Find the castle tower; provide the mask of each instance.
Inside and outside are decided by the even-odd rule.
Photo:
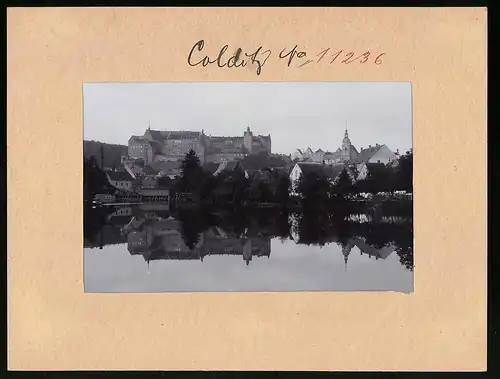
[[[351,142],[348,135],[347,124],[346,122],[346,127],[343,140],[342,143],[342,161],[346,161],[350,160],[351,156]]]
[[[249,127],[248,126],[244,134],[244,146],[246,150],[247,150],[249,154],[253,154],[252,153],[253,133],[251,131]]]

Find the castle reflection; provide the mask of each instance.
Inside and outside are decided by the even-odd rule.
[[[130,207],[88,211],[86,216],[84,248],[101,248],[106,245],[119,244],[126,244],[130,255],[142,255],[145,262],[160,260],[203,260],[207,257],[226,255],[241,256],[243,261],[247,266],[255,258],[270,257],[272,239],[290,240],[299,245],[313,245],[320,246],[332,244],[340,245],[346,266],[354,247],[362,255],[366,255],[374,260],[385,259],[395,252],[399,257],[400,263],[409,270],[413,270],[413,229],[411,223],[387,224],[361,224],[356,222],[332,220],[319,215],[299,215],[263,211],[252,215],[226,214],[217,216],[194,213],[182,214],[172,214],[168,210],[140,207]]]
[[[134,218],[123,228],[127,233],[128,252],[133,255],[141,254],[145,261],[168,259],[184,260],[197,259],[203,260],[206,256],[217,255],[240,255],[247,265],[255,257],[269,257],[271,253],[271,237],[239,237],[233,233],[227,232],[216,226],[211,227],[199,234],[197,242],[191,247],[187,245],[182,232],[182,223],[174,218],[155,220],[148,220],[144,218]]]

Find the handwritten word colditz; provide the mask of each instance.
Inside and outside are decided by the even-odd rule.
[[[189,53],[187,60],[189,65],[193,67],[200,66],[206,67],[211,64],[215,64],[220,68],[237,68],[255,65],[257,75],[260,75],[264,66],[272,54],[271,50],[265,49],[261,46],[252,52],[245,52],[239,47],[234,54],[228,56],[227,51],[229,47],[227,44],[222,47],[217,56],[212,58],[208,55],[201,53],[204,48],[205,44],[204,40],[200,40],[194,44]],[[286,61],[286,67],[292,67],[292,63],[296,63],[299,68],[312,63],[319,63],[324,59],[331,64],[338,62],[342,64],[360,63],[364,64],[369,62],[378,65],[382,64],[381,57],[385,55],[385,52],[377,53],[367,51],[360,54],[342,49],[332,52],[330,48],[325,49],[315,55],[315,59],[309,59],[306,51],[296,45],[292,48],[285,48],[277,55],[278,59]]]
[[[195,54],[195,51],[201,52],[204,47],[204,40],[200,40],[190,50],[188,57],[188,64],[194,67],[200,65],[204,67],[215,63],[218,67],[223,68],[223,67],[232,68],[246,67],[247,64],[256,65],[256,72],[259,76],[263,67],[271,55],[271,50],[263,50],[263,47],[261,46],[251,53],[243,52],[242,48],[238,48],[235,53],[226,59],[224,56],[229,47],[227,44],[222,47],[216,57],[212,59],[207,55],[206,55],[200,59],[203,54]]]

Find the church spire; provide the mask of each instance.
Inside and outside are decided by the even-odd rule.
[[[345,124],[345,138],[348,138],[348,132],[347,121]]]
[[[349,243],[344,243],[346,244],[342,244],[342,251],[344,258],[345,267],[345,271],[347,271],[347,268],[348,258],[352,248],[352,245]]]

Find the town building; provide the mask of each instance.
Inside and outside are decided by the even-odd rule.
[[[235,160],[231,161],[224,161],[219,164],[219,166],[213,175],[216,176],[222,173],[223,172],[229,173],[238,172],[244,173],[245,171],[242,164],[239,160]]]
[[[353,245],[359,249],[361,255],[365,254],[371,258],[375,258],[376,260],[380,259],[384,260],[388,258],[396,249],[396,245],[393,243],[391,243],[382,247],[377,247],[368,243],[362,238],[354,238],[350,240]]]
[[[369,258],[373,258],[376,260],[380,259],[384,260],[388,258],[392,253],[396,251],[396,246],[392,243],[381,247],[377,247],[373,245],[368,244],[364,239],[358,237],[354,238],[350,238],[347,242],[338,242],[338,244],[341,248],[344,259],[345,270],[347,270],[348,259],[351,252],[354,247],[358,249],[361,255],[366,254]]]
[[[253,155],[258,155],[264,153],[271,154],[271,137],[269,133],[267,136],[258,135],[254,135],[251,131],[248,126],[244,134],[244,152]]]
[[[160,161],[174,161],[179,159],[179,157],[184,157],[190,150],[194,150],[202,161],[205,156],[203,138],[203,132],[181,131],[164,131],[152,130],[148,127],[143,136],[131,136],[128,142],[128,157],[132,159],[141,159],[147,164]]]
[[[394,164],[399,157],[399,151],[392,152],[387,145],[381,144],[369,145],[367,149],[362,148],[358,151],[354,145],[351,142],[346,128],[344,133],[344,137],[340,146],[334,153],[318,149],[314,153],[310,147],[303,151],[299,149],[296,150],[292,156],[296,160],[304,162],[322,163],[330,165],[341,164],[350,164],[373,163]]]
[[[244,145],[244,137],[222,137],[218,136],[214,137],[210,136],[206,136],[205,141],[206,151],[205,162],[216,162],[229,161],[237,159],[241,159],[245,156]]]
[[[384,144],[381,145],[377,143],[375,146],[368,145],[370,146],[364,150],[363,147],[359,153],[353,161],[353,162],[358,163],[379,163],[386,165],[392,162],[397,160],[399,157],[399,152],[394,153]]]
[[[291,184],[291,194],[297,194],[297,185],[302,175],[307,175],[311,173],[324,174],[329,180],[333,184],[337,183],[340,173],[346,168],[342,165],[332,165],[320,164],[312,162],[298,162],[292,169],[289,176]]]
[[[120,190],[129,192],[132,191],[132,187],[134,178],[130,174],[129,172],[125,171],[106,171],[106,175],[110,184],[114,187]]]

